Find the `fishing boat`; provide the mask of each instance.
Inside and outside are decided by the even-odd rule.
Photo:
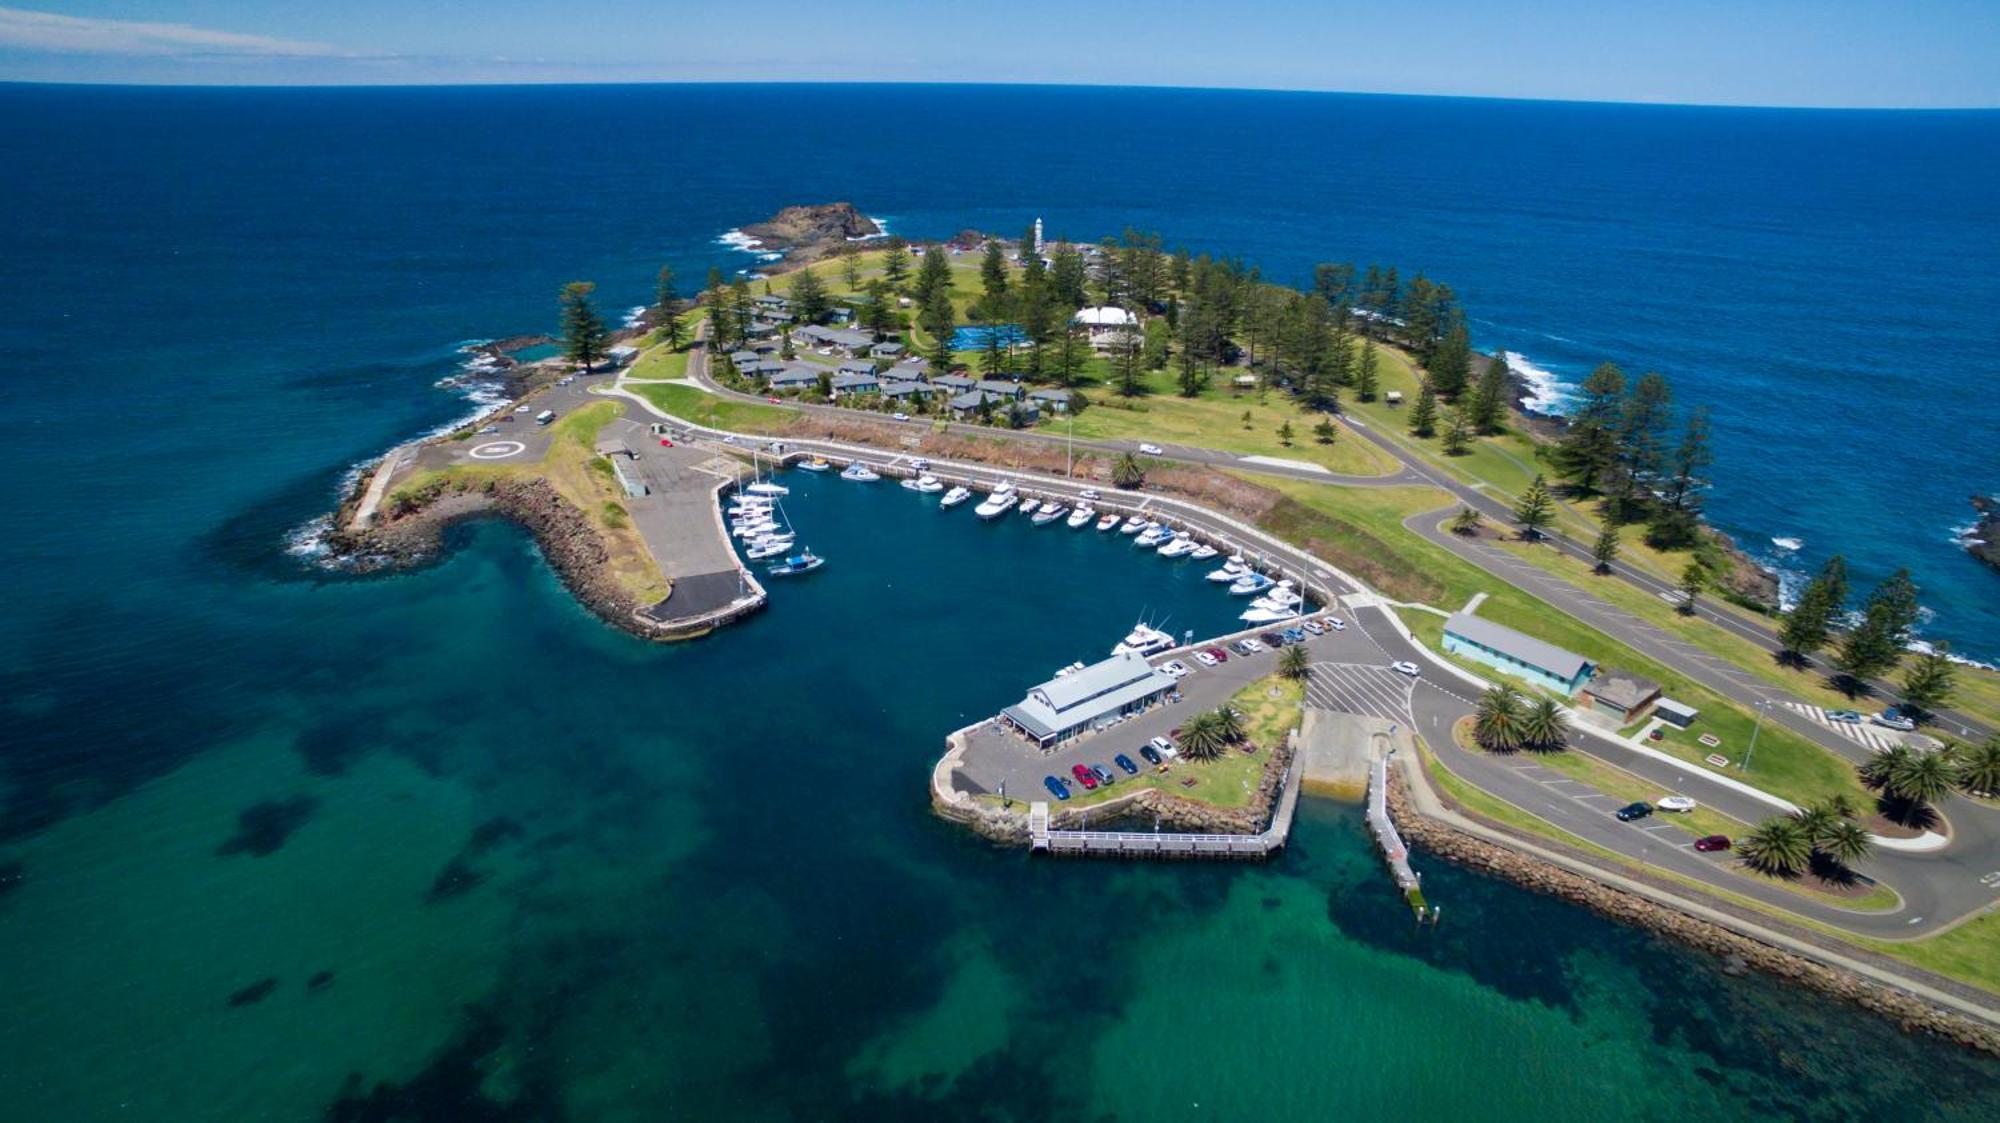
[[[984,521],[999,517],[1014,507],[1019,502],[1012,493],[995,492],[977,506],[975,513]]]
[[[938,493],[945,490],[945,485],[934,476],[924,473],[912,478],[907,478],[901,481],[901,487],[926,494]]]
[[[1100,532],[1110,531],[1118,526],[1121,520],[1115,512],[1109,512],[1098,518],[1096,529]]]
[[[1029,497],[1019,501],[1018,507],[1021,513],[1026,514],[1033,514],[1042,503],[1039,499],[1033,497]]]
[[[1213,546],[1205,543],[1197,546],[1189,556],[1194,560],[1207,560],[1216,556],[1220,552]]]
[[[800,469],[815,472],[824,472],[830,470],[831,464],[824,457],[816,455],[796,465]]]
[[[1233,555],[1219,568],[1208,573],[1205,578],[1211,582],[1232,583],[1249,571],[1249,567],[1242,555]]]
[[[1072,529],[1078,529],[1089,523],[1095,516],[1094,510],[1086,504],[1081,504],[1072,510],[1066,521],[1066,525]]]
[[[1253,570],[1242,574],[1228,588],[1230,594],[1240,596],[1249,596],[1262,593],[1275,583],[1270,578]]]
[[[1117,655],[1131,653],[1150,655],[1174,647],[1174,639],[1169,633],[1140,621],[1121,642],[1114,646],[1112,654]]]
[[[770,567],[767,572],[773,576],[782,576],[802,574],[819,568],[823,563],[823,559],[815,555],[808,548],[800,554],[789,556],[780,564]]]
[[[1138,534],[1149,525],[1149,521],[1143,516],[1135,514],[1126,519],[1120,527],[1120,533],[1128,536]]]
[[[1048,501],[1033,515],[1032,522],[1036,525],[1047,525],[1067,515],[1067,508],[1061,504],[1053,501]]]
[[[841,478],[856,482],[873,482],[882,478],[864,463],[856,460],[840,473]]]
[[[967,488],[962,486],[954,486],[944,494],[940,501],[940,509],[950,509],[968,500],[973,493]]]
[[[1183,533],[1174,537],[1160,548],[1159,553],[1161,557],[1176,558],[1192,554],[1196,548],[1193,539]]]
[[[1134,546],[1143,549],[1157,548],[1172,539],[1174,533],[1163,525],[1158,523],[1151,523],[1134,539]]]
[[[1286,608],[1296,608],[1304,599],[1295,589],[1291,581],[1281,581],[1260,599],[1265,600],[1277,607]]]
[[[992,494],[996,495],[1007,494],[1013,494],[1016,490],[1016,484],[1011,480],[1002,480],[997,486],[993,488]]]

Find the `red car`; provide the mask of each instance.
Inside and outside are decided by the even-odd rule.
[[[774,396],[767,396],[767,402],[774,404],[781,404],[781,400]]]
[[[672,440],[662,437],[659,442],[662,447],[674,447]]]
[[[1086,790],[1094,790],[1098,785],[1098,780],[1094,772],[1081,763],[1073,766],[1072,772],[1078,782],[1082,784]]]
[[[1219,663],[1227,662],[1229,657],[1228,653],[1219,647],[1211,647],[1205,651]]]
[[[1710,835],[1697,839],[1693,845],[1695,850],[1702,852],[1712,852],[1727,851],[1731,849],[1732,843],[1728,837],[1720,835]]]

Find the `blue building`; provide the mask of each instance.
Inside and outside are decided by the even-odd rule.
[[[1568,696],[1572,694],[1591,677],[1594,667],[1585,657],[1491,621],[1461,612],[1451,616],[1446,623],[1443,638],[1443,649]]]

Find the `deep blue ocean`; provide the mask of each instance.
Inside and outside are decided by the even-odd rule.
[[[0,577],[0,1117],[27,1119],[1168,1119],[1775,1117],[1993,1118],[1995,1068],[1507,886],[1430,863],[1426,884],[1452,918],[1436,933],[1413,932],[1350,808],[1312,804],[1285,859],[1261,868],[1073,866],[990,849],[929,816],[921,786],[945,732],[1113,640],[1141,611],[1211,627],[1229,610],[1190,573],[1093,539],[950,519],[908,493],[806,482],[792,512],[831,564],[750,623],[690,646],[655,648],[606,629],[569,600],[521,534],[493,523],[463,528],[442,565],[393,578],[334,577],[287,551],[357,461],[465,414],[462,342],[551,327],[559,285],[592,278],[613,309],[643,301],[663,261],[688,278],[753,262],[716,239],[789,203],[847,199],[913,237],[975,227],[1096,238],[1132,225],[1299,280],[1318,259],[1378,260],[1452,282],[1470,307],[1480,341],[1572,378],[1603,357],[1669,374],[1681,400],[1716,411],[1715,517],[1754,548],[1775,534],[1803,537],[1802,564],[1845,551],[1862,582],[1909,564],[1943,635],[1990,657],[2000,582],[1950,545],[1971,491],[2000,489],[2000,402],[1987,385],[2000,342],[2000,115],[1765,112],[1215,92],[930,87],[695,87],[280,91],[0,87],[0,476],[7,522]]]

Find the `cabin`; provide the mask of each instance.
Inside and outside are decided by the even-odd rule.
[[[934,384],[946,391],[956,394],[962,394],[972,390],[977,384],[977,380],[963,374],[947,374],[933,379]]]
[[[1386,392],[1384,396],[1386,404],[1392,407],[1399,407],[1404,404],[1404,396],[1402,392],[1397,390],[1391,390]]]
[[[1073,391],[1059,388],[1042,388],[1028,393],[1028,399],[1039,407],[1044,408],[1056,413],[1068,413],[1073,397]]]
[[[902,343],[892,340],[875,344],[870,350],[870,355],[879,359],[885,358],[893,360],[901,358],[905,352],[905,347]]]
[[[1594,667],[1585,657],[1491,621],[1460,611],[1446,621],[1443,636],[1443,646],[1445,650],[1567,696],[1572,695],[1590,676]]]
[[[815,325],[809,325],[795,330],[793,338],[816,348],[827,348],[852,357],[862,354],[873,343],[872,336],[867,333]]]
[[[1020,383],[1001,380],[979,380],[975,385],[976,389],[985,393],[1010,400],[1018,401],[1025,397],[1025,389]]]
[[[1601,670],[1583,686],[1580,697],[1585,704],[1585,711],[1604,720],[1614,727],[1622,727],[1645,718],[1661,700],[1661,685],[1643,676],[1620,670]]]
[[[1007,707],[1000,715],[1002,721],[1034,742],[1044,751],[1078,736],[1108,726],[1128,715],[1150,708],[1175,689],[1175,680],[1135,652],[1126,652],[1034,687],[1019,704]]]
[[[839,365],[836,373],[874,376],[878,373],[874,364],[864,360],[848,360]]]
[[[1136,314],[1124,308],[1113,306],[1094,306],[1079,310],[1072,318],[1072,323],[1085,329],[1090,342],[1097,351],[1113,350],[1139,338],[1139,320]]]
[[[774,390],[808,390],[817,387],[821,371],[802,365],[779,364],[777,371],[768,376],[769,386]]]
[[[616,368],[621,368],[629,366],[639,358],[640,350],[637,346],[629,344],[619,344],[608,349],[606,357],[611,367]]]
[[[789,312],[791,307],[790,302],[787,298],[774,294],[763,294],[753,298],[752,302],[755,311],[760,313]]]
[[[761,356],[757,350],[745,349],[734,352],[729,355],[730,361],[735,365],[739,372],[746,372],[760,360]]]
[[[922,380],[911,380],[892,379],[881,382],[880,392],[883,397],[893,399],[916,398],[925,398],[937,392],[937,388]]]
[[[866,374],[844,370],[832,376],[832,390],[837,397],[853,394],[862,395],[879,393],[881,383],[871,368]]]

